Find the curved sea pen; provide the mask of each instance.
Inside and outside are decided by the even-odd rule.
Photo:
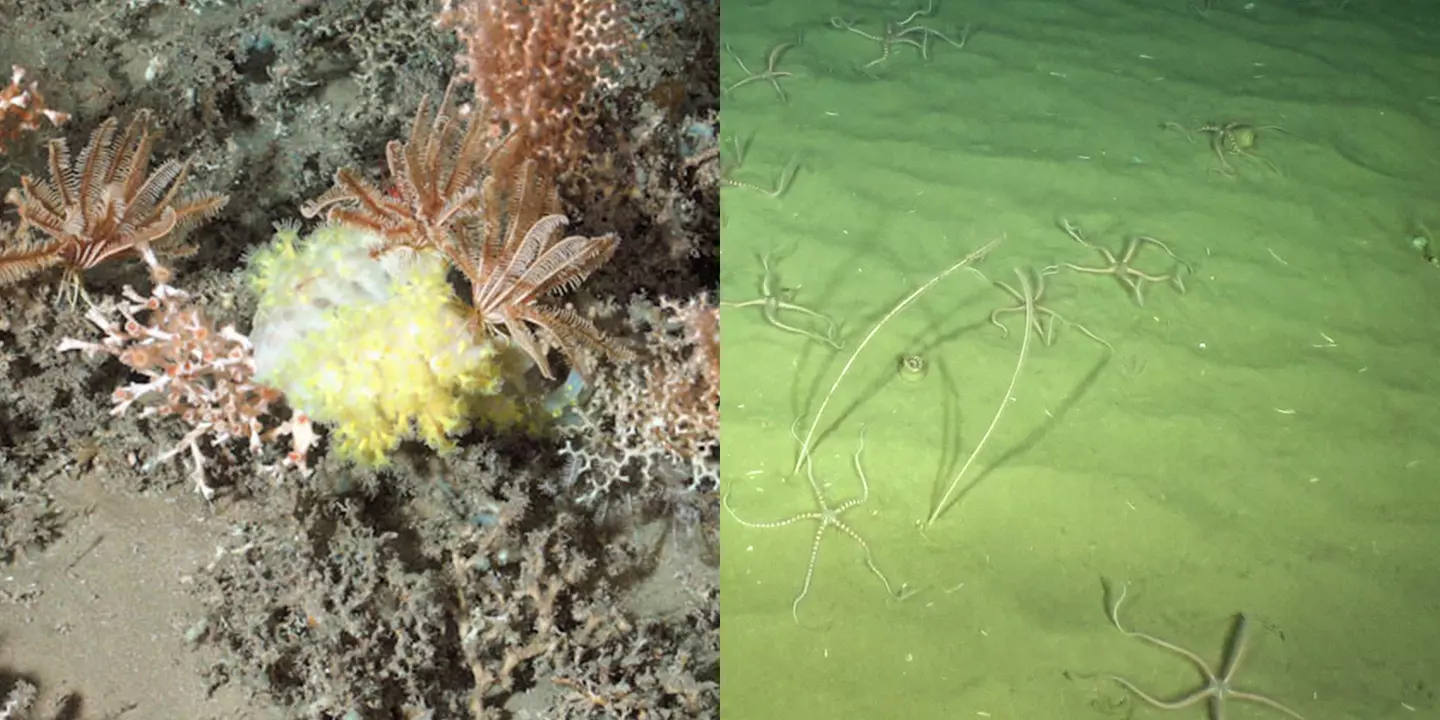
[[[810,453],[811,442],[825,410],[840,384],[853,366],[859,355],[882,327],[906,307],[945,278],[962,268],[977,262],[999,243],[999,238],[979,248],[948,268],[944,270],[903,299],[882,318],[866,335],[856,347],[835,380],[821,404],[803,441],[792,475],[797,475]],[[1028,324],[1030,312],[1027,312],[1027,321],[1026,342],[1029,338]]]

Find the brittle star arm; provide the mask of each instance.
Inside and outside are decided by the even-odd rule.
[[[1009,330],[1001,321],[1002,316],[1015,313],[1025,314],[1029,309],[1033,309],[1032,328],[1048,348],[1053,344],[1056,322],[1077,330],[1091,339],[1113,352],[1113,346],[1081,324],[1070,321],[1062,315],[1042,303],[1046,289],[1046,278],[1059,272],[1059,266],[1047,266],[1032,272],[1032,295],[1028,300],[1022,291],[1000,281],[990,281],[994,285],[1007,293],[1016,301],[1015,305],[998,308],[992,311],[989,317],[989,322],[1001,330],[1002,338],[1008,338]],[[989,281],[983,274],[976,270],[977,274]]]
[[[830,24],[837,29],[848,31],[875,42],[885,42],[885,38],[864,31],[856,27],[854,23],[846,20],[837,16],[830,17]]]
[[[1149,634],[1127,629],[1120,623],[1118,614],[1128,592],[1128,586],[1123,586],[1114,604],[1109,607],[1109,618],[1115,628],[1124,634],[1173,653],[1185,659],[1204,677],[1205,685],[1175,700],[1166,701],[1144,692],[1127,679],[1114,675],[1105,675],[1152,706],[1166,710],[1182,709],[1207,700],[1211,717],[1220,720],[1225,717],[1225,700],[1231,698],[1253,702],[1267,706],[1296,720],[1304,720],[1303,716],[1275,700],[1263,695],[1234,689],[1231,684],[1240,666],[1248,640],[1248,621],[1244,613],[1236,616],[1221,669],[1218,674],[1198,655],[1184,648]]]
[[[728,501],[728,493],[722,497],[722,505],[735,521],[746,527],[758,529],[770,529],[784,527],[806,520],[817,520],[818,525],[812,539],[809,559],[800,590],[792,602],[792,617],[799,625],[798,608],[812,588],[814,574],[818,563],[818,553],[827,529],[832,528],[849,537],[862,549],[866,566],[881,582],[891,600],[903,600],[912,594],[903,583],[898,594],[876,563],[868,543],[841,518],[846,512],[868,501],[869,486],[860,461],[864,450],[865,429],[862,425],[859,444],[853,458],[853,465],[861,482],[861,495],[836,506],[830,506],[821,485],[814,476],[812,455],[805,458],[806,477],[818,509],[773,522],[754,522],[740,518]],[[796,437],[794,424],[790,433]]]
[[[727,93],[752,82],[764,80],[769,82],[782,102],[788,102],[788,96],[779,83],[779,78],[790,77],[794,74],[787,71],[778,71],[776,67],[780,58],[786,50],[794,46],[794,43],[787,42],[779,44],[772,48],[767,58],[767,69],[758,73],[752,73],[741,59],[728,44],[723,46],[747,76],[726,88]]]
[[[826,344],[838,350],[843,348],[843,344],[838,338],[838,324],[822,313],[782,300],[780,295],[738,302],[721,302],[722,306],[738,308],[760,306],[764,317],[770,325],[788,333],[800,335]],[[778,317],[781,310],[796,312],[818,318],[826,323],[827,329],[824,335],[786,323]]]
[[[722,306],[740,308],[759,306],[765,319],[773,326],[786,332],[803,336],[826,344],[838,350],[843,348],[843,343],[839,339],[839,325],[827,315],[791,302],[798,287],[792,288],[777,287],[770,253],[761,257],[763,272],[761,283],[761,297],[743,302],[721,301]],[[819,319],[826,324],[826,332],[822,335],[810,330],[791,325],[780,319],[779,315],[782,310],[798,313]]]
[[[1153,275],[1137,269],[1130,264],[1142,241],[1142,236],[1137,236],[1128,242],[1119,257],[1106,248],[1080,241],[1100,253],[1109,265],[1105,267],[1094,267],[1063,263],[1070,270],[1092,274],[1112,275],[1127,290],[1138,305],[1144,307],[1143,282],[1157,283],[1169,282],[1175,285],[1179,291],[1184,292],[1183,282],[1178,280],[1176,275]]]

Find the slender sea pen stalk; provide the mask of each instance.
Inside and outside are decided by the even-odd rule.
[[[839,385],[855,363],[859,355],[884,325],[906,307],[942,280],[958,270],[979,261],[1001,241],[996,239],[979,248],[937,275],[902,300],[879,321],[856,347],[852,354],[843,367],[820,406],[805,437],[792,475],[798,474],[810,451],[810,445],[823,414]]]
[[[928,529],[938,518],[948,505],[953,494],[965,474],[975,461],[991,436],[1000,419],[1010,402],[1028,351],[1034,323],[1034,291],[1026,274],[1018,270],[1016,272],[1025,306],[1024,332],[1021,347],[1008,388],[988,428],[964,464],[953,479],[925,522],[922,529]]]

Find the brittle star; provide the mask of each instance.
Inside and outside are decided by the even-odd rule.
[[[1194,653],[1171,643],[1141,632],[1128,630],[1121,625],[1118,614],[1128,590],[1128,585],[1123,587],[1113,606],[1109,608],[1109,618],[1114,626],[1126,636],[1138,639],[1181,656],[1199,670],[1207,684],[1174,701],[1163,701],[1141,690],[1131,681],[1115,675],[1104,675],[1148,704],[1163,710],[1183,709],[1202,702],[1207,702],[1210,720],[1225,720],[1225,702],[1229,699],[1247,701],[1266,706],[1297,720],[1305,720],[1300,714],[1267,696],[1234,688],[1232,682],[1239,669],[1248,638],[1248,624],[1245,614],[1237,614],[1227,643],[1225,655],[1219,673],[1213,671],[1204,660]]]
[[[886,21],[882,35],[875,35],[857,28],[854,23],[834,15],[829,19],[832,27],[853,33],[881,44],[881,56],[862,67],[869,68],[888,60],[894,43],[908,44],[920,50],[922,59],[929,60],[929,37],[935,36],[960,49],[964,48],[969,36],[969,24],[964,27],[959,41],[952,39],[944,33],[925,26],[912,24],[918,17],[931,15],[933,8],[933,0],[931,0],[926,9],[914,11],[906,18],[897,22]],[[918,34],[920,38],[908,37],[913,34]]]
[[[1089,242],[1079,228],[1067,220],[1061,219],[1060,226],[1074,241],[1100,253],[1108,264],[1104,267],[1094,267],[1063,263],[1068,269],[1086,273],[1112,275],[1126,288],[1139,306],[1144,306],[1143,288],[1145,283],[1170,283],[1180,294],[1185,292],[1182,274],[1178,271],[1163,275],[1151,274],[1133,267],[1132,262],[1141,247],[1148,244],[1161,248],[1186,272],[1192,271],[1191,266],[1177,255],[1162,241],[1146,235],[1133,235],[1127,241],[1118,257],[1108,249]]]
[[[760,298],[740,302],[722,301],[720,306],[739,308],[757,306],[761,307],[764,318],[772,325],[786,332],[807,337],[829,345],[838,350],[843,348],[843,344],[838,340],[839,326],[828,316],[792,302],[795,293],[800,287],[791,288],[777,287],[776,274],[771,266],[773,253],[768,253],[760,257],[763,269]],[[824,335],[785,323],[778,317],[781,311],[795,312],[819,319],[826,323],[827,329]]]
[[[752,73],[741,59],[727,43],[724,47],[726,51],[735,61],[747,76],[726,88],[727,93],[732,92],[737,88],[756,81],[768,81],[772,86],[782,102],[788,103],[788,97],[779,83],[779,78],[786,77],[791,77],[794,73],[783,71],[779,71],[775,68],[780,58],[786,50],[794,46],[794,43],[787,42],[779,44],[772,48],[767,57],[767,69],[758,73]]]
[[[819,510],[799,514],[783,520],[771,522],[750,522],[738,516],[729,503],[729,492],[722,496],[722,505],[735,521],[746,527],[756,529],[771,529],[785,527],[806,520],[815,520],[819,523],[814,536],[809,559],[801,589],[792,603],[792,617],[799,626],[798,607],[810,590],[817,563],[819,548],[827,529],[833,528],[852,539],[863,550],[866,566],[881,582],[890,598],[902,600],[910,595],[903,583],[897,595],[888,579],[874,562],[873,554],[867,542],[853,529],[840,519],[844,513],[867,502],[869,493],[868,482],[861,463],[864,446],[864,426],[861,427],[859,445],[853,457],[853,466],[860,480],[862,492],[860,496],[833,507],[828,504],[820,485],[814,477],[812,456],[808,453],[805,458],[806,476]],[[799,438],[792,423],[791,434],[798,442]]]
[[[732,162],[725,164],[718,147],[701,153],[699,162],[705,162],[707,154],[713,155],[714,161],[719,164],[719,182],[725,186],[744,188],[759,192],[777,199],[787,190],[799,167],[798,159],[794,156],[782,170],[774,188],[767,188],[751,182],[730,178],[732,172],[743,164],[747,153],[749,144],[753,137],[742,140],[734,135],[729,139],[733,152]]]
[[[1016,300],[1016,305],[998,308],[990,313],[989,322],[1002,330],[1002,338],[1008,338],[1009,330],[1000,320],[1001,315],[1015,313],[1025,314],[1031,309],[1031,328],[1047,347],[1052,346],[1056,321],[1075,329],[1113,352],[1113,346],[1080,324],[1072,322],[1048,307],[1041,304],[1046,287],[1045,278],[1059,272],[1058,266],[1048,266],[1038,270],[1031,270],[1031,295],[1028,299],[1021,291],[1003,282],[997,281],[989,281],[1009,294]]]

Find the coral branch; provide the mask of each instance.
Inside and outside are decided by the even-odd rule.
[[[632,324],[646,329],[646,342],[638,362],[608,368],[596,379],[589,401],[576,409],[574,421],[567,426],[567,442],[561,452],[570,458],[567,483],[579,485],[577,499],[584,504],[604,503],[623,491],[633,503],[656,499],[676,510],[689,511],[711,503],[708,498],[718,487],[719,421],[719,318],[714,303],[702,294],[683,302],[661,298],[657,305],[639,299],[631,307]]]
[[[6,152],[6,146],[24,131],[41,129],[43,119],[53,126],[58,126],[68,120],[69,114],[48,108],[34,80],[27,85],[23,84],[26,72],[21,66],[12,66],[12,75],[9,85],[0,92],[0,156]]]
[[[593,103],[598,93],[612,87],[621,53],[633,40],[625,14],[615,0],[542,0],[534,3],[515,0],[446,0],[436,25],[453,29],[467,50],[456,58],[464,79],[473,82],[478,103],[518,135],[520,155],[538,158],[546,175],[561,176],[583,157],[595,116]]]
[[[285,463],[305,470],[306,453],[314,435],[307,418],[301,415],[266,434],[261,420],[280,399],[279,391],[254,381],[255,365],[250,339],[229,325],[217,329],[191,301],[187,292],[160,283],[148,299],[126,285],[119,307],[93,307],[85,316],[106,335],[98,342],[64,338],[56,350],[111,355],[145,378],[114,390],[112,415],[122,415],[138,402],[144,405],[141,416],[177,416],[192,427],[175,447],[152,460],[156,464],[188,451],[192,462],[192,476],[198,489],[208,500],[214,494],[204,471],[206,463],[199,443],[207,436],[216,445],[235,439],[247,439],[252,453],[260,453],[263,440],[279,434],[291,434],[294,445]]]

